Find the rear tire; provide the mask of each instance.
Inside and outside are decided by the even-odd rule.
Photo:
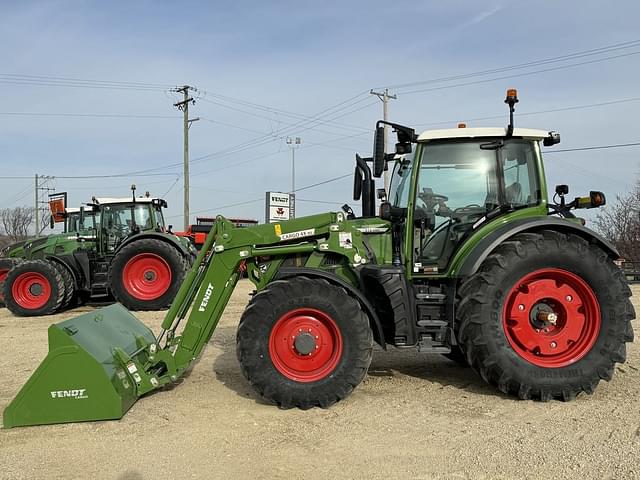
[[[55,266],[49,262],[42,260],[29,260],[17,264],[7,275],[3,289],[6,305],[11,312],[18,316],[38,316],[52,314],[60,308],[65,296],[65,287],[63,278]]]
[[[461,322],[460,335],[469,364],[488,382],[494,384],[504,393],[546,401],[553,398],[572,401],[580,392],[592,393],[601,379],[611,380],[616,362],[623,363],[626,357],[626,343],[634,340],[630,321],[636,316],[630,300],[631,292],[621,272],[602,249],[578,236],[551,231],[520,234],[505,242],[489,255],[477,273],[464,282],[460,290],[461,301],[458,310]],[[558,318],[546,317],[550,312],[556,312]],[[538,318],[552,318],[542,322]]]
[[[65,289],[65,293],[61,308],[65,308],[69,306],[74,298],[75,288],[73,276],[65,266],[55,262],[51,262],[58,271],[62,277]]]
[[[189,268],[187,259],[172,245],[161,240],[147,238],[133,241],[119,250],[112,262],[109,272],[109,288],[116,300],[131,310],[157,310],[169,307],[180,287]]]
[[[5,307],[3,288],[5,280],[9,272],[14,266],[18,264],[20,260],[15,258],[2,258],[0,261],[0,307]]]
[[[316,406],[326,408],[349,395],[365,376],[372,358],[373,335],[367,317],[362,311],[358,302],[343,289],[321,279],[313,279],[301,276],[273,282],[265,289],[254,296],[243,315],[238,328],[236,353],[244,375],[260,395],[284,408],[298,407],[305,410]]]

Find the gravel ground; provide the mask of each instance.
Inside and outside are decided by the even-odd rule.
[[[239,284],[214,337],[189,376],[178,387],[141,398],[121,421],[116,421],[19,428],[0,431],[0,478],[81,478],[104,479],[197,478],[307,479],[444,478],[604,478],[621,479],[640,478],[640,349],[637,344],[629,345],[627,363],[617,367],[613,382],[601,384],[593,396],[581,395],[576,401],[540,403],[510,399],[485,384],[474,372],[437,355],[420,355],[407,351],[376,351],[368,377],[348,399],[327,410],[281,410],[258,399],[243,377],[235,358],[235,329],[252,287],[244,281]],[[15,318],[5,309],[0,309],[0,410],[6,406],[47,353],[47,326],[92,308],[86,307],[51,317]],[[137,316],[157,332],[164,312],[139,312]],[[640,296],[640,288],[634,287],[636,297]]]

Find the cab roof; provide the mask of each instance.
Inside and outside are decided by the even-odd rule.
[[[131,195],[128,197],[117,198],[109,197],[93,197],[93,203],[103,205],[110,204],[133,203]],[[135,202],[138,203],[152,203],[153,201],[159,199],[154,199],[150,197],[136,197]]]
[[[78,207],[68,207],[66,208],[65,209],[66,213],[78,213],[80,212],[80,208]],[[86,214],[87,213],[93,213],[93,206],[90,205],[84,208]]]
[[[425,131],[419,135],[418,142],[425,142],[442,139],[467,138],[498,137],[505,137],[507,133],[507,127],[482,127],[480,128],[476,127],[474,128],[456,128],[429,130]],[[513,132],[513,137],[518,137],[535,140],[541,140],[549,136],[549,132],[543,130],[522,128],[515,128]]]

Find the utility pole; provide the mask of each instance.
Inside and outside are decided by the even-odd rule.
[[[39,237],[39,192],[38,179],[38,175],[36,172],[35,177],[35,205],[34,203],[35,209],[35,238]]]
[[[184,230],[187,230],[189,225],[189,139],[188,134],[191,123],[199,120],[199,117],[193,119],[189,119],[189,104],[195,104],[195,99],[189,96],[189,91],[195,91],[196,89],[188,85],[184,85],[171,90],[183,94],[183,100],[173,105],[183,112],[183,148],[184,152],[183,157],[184,162],[183,173],[184,186],[183,215]]]
[[[291,138],[293,137],[287,137],[286,142],[291,149],[292,155],[292,168],[291,183],[290,200],[290,204],[291,218],[295,218],[295,151],[301,143],[301,138],[299,137]]]
[[[390,95],[388,90],[389,89],[385,88],[384,92],[376,92],[372,89],[369,94],[376,95],[383,103],[383,119],[385,122],[388,121],[388,99],[397,99],[397,95]],[[385,169],[383,179],[384,177],[384,186],[385,192],[389,193],[389,178],[388,171]],[[387,148],[388,125],[384,123],[384,150],[386,154]]]
[[[41,209],[43,209],[42,205],[48,205],[48,202],[44,200],[41,200],[41,192],[47,192],[55,191],[55,187],[49,187],[49,181],[53,181],[55,177],[51,176],[42,175],[35,174],[35,199],[34,197],[35,203],[34,202],[35,212],[35,237],[40,237],[40,228],[41,230],[40,219]]]

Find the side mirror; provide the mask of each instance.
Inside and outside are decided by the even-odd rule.
[[[556,144],[560,143],[561,139],[560,138],[560,134],[556,132],[551,131],[550,133],[549,131],[549,136],[544,138],[543,141],[543,145],[546,146],[552,146]]]
[[[360,169],[357,165],[355,168],[354,176],[353,195],[353,199],[357,201],[361,199],[362,189],[363,177]]]
[[[373,159],[373,173],[374,177],[379,178],[382,174],[385,168],[384,134],[384,126],[377,126],[375,130],[374,140]]]
[[[84,207],[82,206],[80,207],[79,218],[79,228],[80,230],[84,229],[84,221],[85,217],[84,212]]]

